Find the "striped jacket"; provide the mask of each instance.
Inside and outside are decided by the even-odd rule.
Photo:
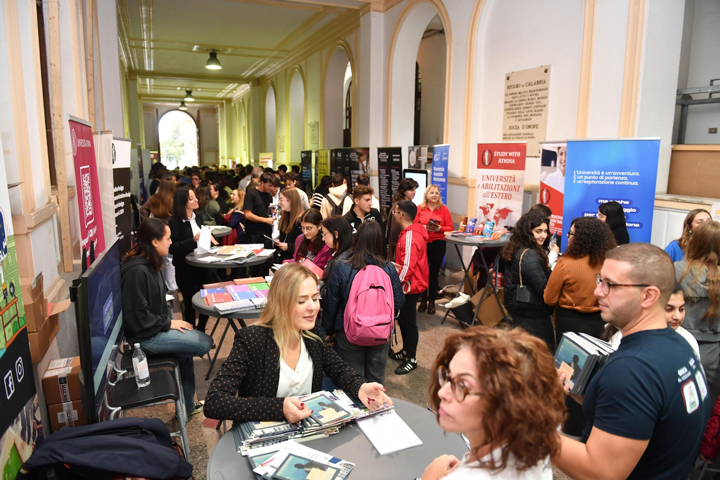
[[[405,294],[416,294],[424,292],[428,286],[429,271],[427,257],[427,246],[428,234],[426,229],[423,225],[417,224],[412,224],[400,232],[398,239],[396,254],[396,263],[400,265],[399,277]]]

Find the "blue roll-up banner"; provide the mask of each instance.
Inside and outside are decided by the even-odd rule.
[[[660,142],[659,138],[644,139],[588,140],[568,140],[567,145],[567,162],[565,179],[563,237],[568,233],[572,219],[577,217],[596,216],[600,204],[615,200],[623,206],[625,213],[630,242],[650,242],[651,237]]]
[[[433,148],[433,154],[431,184],[439,187],[443,204],[447,205],[447,189],[449,144],[445,144],[441,145],[435,145]]]

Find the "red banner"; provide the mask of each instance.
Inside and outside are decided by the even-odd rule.
[[[473,216],[481,222],[494,221],[496,225],[509,227],[514,225],[522,214],[522,208],[524,189],[524,179],[527,143],[478,144],[477,165],[477,185],[475,210]]]
[[[75,167],[76,185],[76,196],[78,201],[81,247],[90,251],[90,242],[94,243],[95,258],[104,250],[105,246],[101,204],[96,160],[91,126],[70,119],[69,123],[72,149]]]

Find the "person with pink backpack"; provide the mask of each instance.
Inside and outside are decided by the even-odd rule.
[[[335,334],[338,355],[369,381],[383,384],[391,336],[394,329],[395,312],[402,308],[405,300],[397,270],[383,258],[383,239],[381,226],[373,220],[362,222],[354,238],[354,245],[348,258],[339,260],[329,277],[323,314],[323,325],[328,335]]]

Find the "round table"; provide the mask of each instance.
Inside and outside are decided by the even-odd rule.
[[[209,379],[225,337],[230,327],[233,328],[234,332],[239,332],[238,326],[234,320],[239,320],[241,326],[244,328],[246,327],[245,319],[252,319],[259,318],[264,309],[254,309],[228,313],[221,316],[215,308],[207,306],[204,299],[201,296],[201,292],[196,292],[192,298],[193,307],[196,312],[210,316],[217,317],[218,319],[210,334],[212,338],[222,318],[227,319],[227,324],[219,342],[216,347],[214,356],[211,360],[205,380]]]
[[[216,238],[220,238],[224,237],[228,235],[234,230],[230,227],[224,226],[213,226],[211,227],[212,235]]]
[[[254,256],[246,260],[222,261],[214,262],[210,263],[199,261],[199,259],[210,256],[214,256],[214,254],[210,253],[197,254],[196,252],[192,252],[185,257],[187,263],[190,265],[201,268],[218,269],[245,267],[249,267],[259,265],[268,261],[270,257],[264,256],[262,257]]]
[[[409,479],[421,476],[425,468],[437,457],[443,454],[452,454],[460,459],[469,449],[459,434],[445,434],[436,421],[435,415],[427,409],[399,399],[393,399],[396,412],[411,428],[422,441],[422,445],[382,456],[374,448],[354,422],[341,428],[340,434],[303,443],[307,447],[330,454],[338,458],[352,462],[356,465],[348,477],[356,479]],[[207,466],[206,480],[255,479],[248,459],[237,452],[235,443],[232,433],[225,433],[213,449]]]

